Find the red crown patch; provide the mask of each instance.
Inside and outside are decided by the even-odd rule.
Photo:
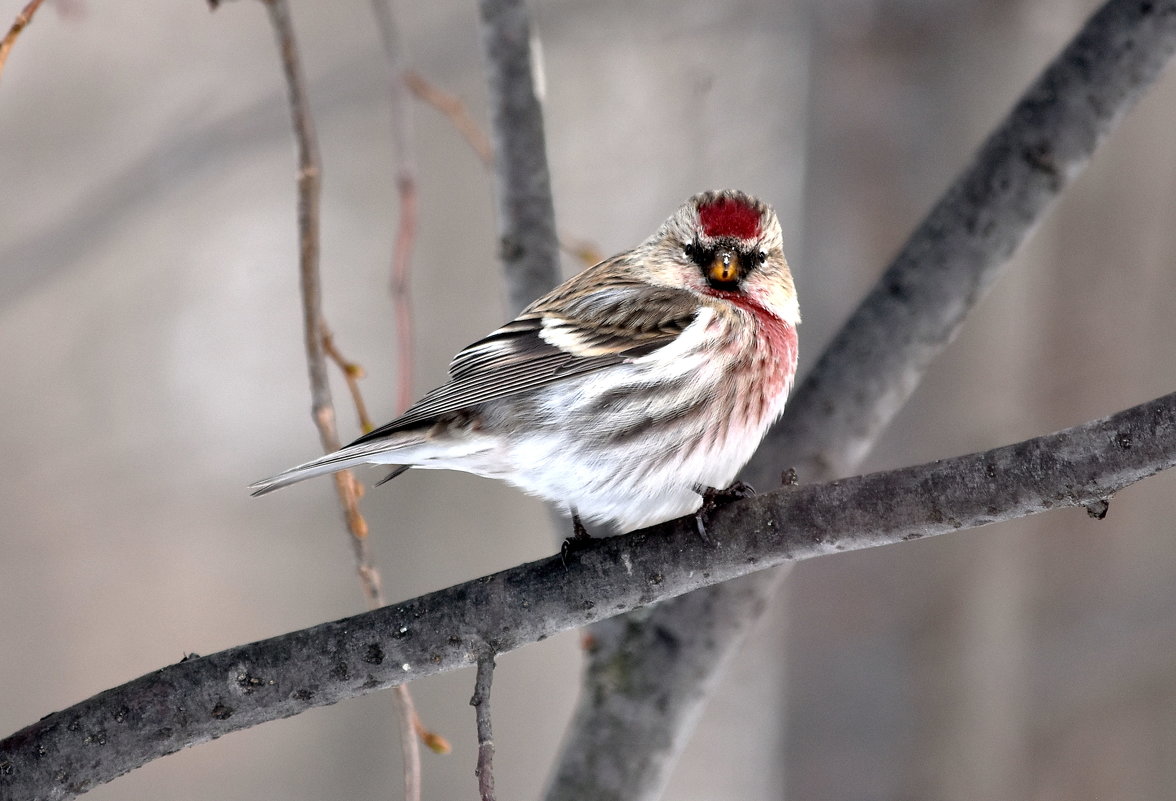
[[[738,199],[727,197],[721,197],[712,202],[698,208],[701,228],[706,235],[712,238],[730,237],[740,239],[754,239],[762,233],[760,214],[759,210]]]

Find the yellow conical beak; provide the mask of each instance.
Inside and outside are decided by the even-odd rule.
[[[709,278],[713,281],[725,283],[737,281],[741,275],[742,271],[741,261],[738,253],[730,250],[722,249],[716,251],[714,259],[709,268]]]

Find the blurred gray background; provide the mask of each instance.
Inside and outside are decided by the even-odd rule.
[[[297,298],[293,152],[277,55],[262,5],[239,1],[210,14],[203,2],[109,3],[48,3],[14,48],[0,86],[0,521],[0,734],[193,652],[205,653],[364,610],[330,481],[314,481],[257,501],[247,497],[248,482],[315,455]],[[802,563],[725,676],[667,790],[667,799],[1152,800],[1176,796],[1176,479],[1167,474],[1121,494],[1101,524],[1074,510],[976,532]],[[560,230],[611,253],[644,239],[682,199],[701,189],[735,185],[771,201],[780,212],[803,306],[801,369],[811,362],[922,215],[1010,104],[1096,5],[1089,0],[751,0],[729,3],[542,0],[531,5],[543,52],[549,149]],[[1176,76],[1168,74],[1108,142],[937,364],[866,465],[874,470],[984,449],[1085,421],[1172,390],[1176,380]],[[323,276],[327,316],[345,353],[368,368],[365,395],[377,419],[395,411],[394,317],[387,290],[396,207],[384,61],[367,2],[293,2],[324,158]],[[91,793],[97,799],[398,799],[400,758],[391,699],[377,695],[248,730],[157,761]],[[422,213],[413,281],[419,346],[413,380],[418,393],[440,382],[450,354],[507,318],[496,262],[491,178],[449,123],[429,107],[413,106]],[[363,501],[389,600],[399,600],[551,553],[560,537],[540,503],[502,485],[458,474],[412,471]],[[499,797],[530,800],[540,795],[578,686],[579,638],[573,633],[501,657],[494,687]],[[412,66],[487,118],[475,3],[399,3]],[[450,757],[424,756],[426,799],[475,798],[471,670],[414,684],[421,715],[455,744]],[[343,385],[334,387],[344,439],[358,433]],[[7,27],[25,0],[0,0],[0,25]]]

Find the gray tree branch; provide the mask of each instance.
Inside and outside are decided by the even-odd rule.
[[[790,487],[720,508],[708,526],[715,545],[703,544],[690,517],[619,537],[593,541],[564,563],[558,555],[366,613],[171,665],[47,716],[0,742],[0,798],[69,799],[162,755],[251,726],[444,671],[471,666],[486,654],[506,652],[563,631],[782,563],[943,534],[1058,508],[1101,503],[1126,486],[1176,464],[1176,397],[1174,393],[1114,415],[1053,434],[982,453],[823,484]]]
[[[804,481],[825,480],[852,472],[918,383],[930,362],[954,337],[964,319],[1051,204],[1088,161],[1096,147],[1155,80],[1176,51],[1176,1],[1112,0],[1099,9],[1030,87],[925,219],[790,399],[785,415],[744,472],[744,479],[761,488],[777,485],[782,468],[795,465]],[[656,799],[712,685],[778,586],[780,571],[756,575],[681,597],[631,619],[615,618],[593,628],[597,647],[589,653],[583,691],[547,799]],[[622,685],[610,679],[617,664],[625,665],[627,681]]]
[[[500,246],[511,313],[515,313],[559,282],[558,243],[546,151],[542,112],[532,73],[529,18],[525,0],[480,0],[483,51],[487,70],[496,174],[496,191]]]

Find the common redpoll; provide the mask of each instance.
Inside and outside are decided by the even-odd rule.
[[[727,487],[746,463],[783,407],[796,371],[799,312],[795,288],[783,251],[780,225],[771,207],[741,192],[728,190],[692,196],[645,242],[581,272],[526,308],[518,317],[457,354],[449,366],[450,382],[428,393],[396,419],[339,450],[251,485],[256,496],[304,479],[366,463],[399,466],[392,476],[410,467],[454,469],[503,480],[557,504],[571,515],[629,531],[694,512],[701,506],[703,489]]]

